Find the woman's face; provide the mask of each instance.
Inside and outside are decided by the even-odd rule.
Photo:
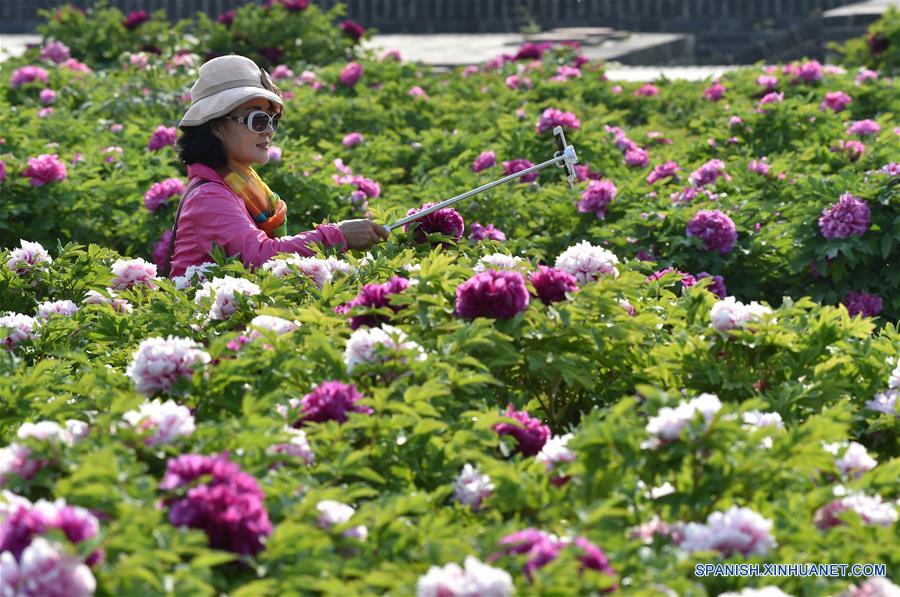
[[[213,128],[213,132],[222,142],[229,160],[229,165],[238,165],[247,168],[251,163],[264,164],[269,161],[268,150],[275,132],[269,130],[263,133],[253,133],[246,124],[226,117],[220,121],[217,126]],[[281,112],[280,106],[263,98],[254,98],[242,104],[231,112],[228,116],[239,117],[245,117],[253,111],[260,110],[273,116]]]

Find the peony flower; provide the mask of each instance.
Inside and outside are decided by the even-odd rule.
[[[222,278],[215,278],[202,284],[200,289],[196,291],[194,302],[199,305],[208,299],[212,301],[207,317],[212,320],[226,320],[237,310],[237,296],[257,296],[261,292],[259,286],[245,279],[226,276]]]
[[[147,146],[148,151],[156,151],[170,145],[174,145],[177,139],[177,130],[173,127],[167,127],[163,125],[159,125],[152,134]]]
[[[757,173],[762,176],[768,176],[770,172],[770,166],[766,162],[766,157],[762,157],[760,160],[752,159],[748,164],[748,171]]]
[[[579,553],[578,558],[581,564],[581,570],[590,569],[610,574],[615,574],[614,570],[609,566],[608,558],[598,547],[583,537],[561,540],[555,536],[533,528],[528,528],[503,537],[499,543],[505,547],[501,551],[491,555],[488,561],[492,561],[502,555],[527,554],[528,558],[524,567],[525,576],[531,581],[534,571],[555,559],[563,548],[572,547]]]
[[[496,423],[493,428],[499,435],[511,435],[516,438],[518,451],[526,456],[532,456],[538,454],[546,443],[550,435],[550,430],[548,426],[542,424],[539,419],[530,417],[526,411],[515,411],[510,403],[503,415],[518,421],[520,425],[509,423]]]
[[[861,291],[859,292],[848,291],[845,296],[842,302],[847,309],[850,316],[853,317],[859,315],[863,317],[874,317],[881,313],[883,309],[883,301],[881,297]]]
[[[267,152],[267,157],[270,162],[277,162],[281,161],[283,152],[281,148],[273,145],[268,147]]]
[[[505,161],[502,163],[503,167],[503,175],[508,176],[527,169],[533,167],[535,164],[526,159],[515,159],[517,160]],[[534,171],[521,176],[518,180],[523,183],[530,183],[536,181],[539,175],[539,171]]]
[[[856,140],[839,140],[836,145],[831,147],[830,151],[837,153],[838,152],[843,152],[850,161],[856,161],[865,153],[866,149],[865,145],[861,142]]]
[[[67,175],[67,170],[65,164],[59,160],[58,155],[42,154],[37,157],[28,157],[28,167],[23,171],[22,175],[30,178],[31,185],[35,187],[39,187],[51,182],[58,181],[60,182],[65,180]]]
[[[509,597],[515,593],[515,588],[511,576],[506,571],[486,565],[473,556],[467,556],[464,562],[464,569],[455,563],[449,563],[443,567],[431,566],[425,575],[420,576],[417,582],[417,597],[473,597],[477,596],[492,597]]]
[[[88,567],[61,546],[42,537],[36,537],[23,551],[18,562],[11,552],[5,551],[0,554],[0,594],[9,595],[56,597],[88,597],[94,594],[96,587],[96,580]]]
[[[308,422],[324,422],[332,420],[342,423],[347,421],[348,413],[353,412],[365,414],[371,414],[374,409],[357,403],[365,397],[359,392],[354,384],[348,384],[338,381],[324,381],[299,400],[293,399],[289,401],[288,408],[283,407],[279,409],[285,417],[292,418],[296,413],[301,416],[291,423],[296,429]]]
[[[722,276],[718,275],[712,275],[706,272],[701,272],[695,276],[697,281],[706,278],[711,278],[712,282],[708,285],[706,289],[721,299],[725,299],[727,296],[727,290]]]
[[[867,118],[867,120],[855,121],[847,128],[846,133],[849,135],[854,135],[863,136],[876,135],[881,129],[880,125],[876,122]]]
[[[170,508],[168,519],[172,525],[201,529],[206,532],[210,547],[247,555],[257,555],[263,548],[262,538],[271,534],[272,528],[264,503],[265,497],[255,478],[241,471],[236,464],[229,462],[226,455],[212,456],[185,454],[168,460],[166,472],[159,486],[160,490],[176,490],[186,486],[183,495],[165,499],[164,504]],[[204,483],[193,485],[197,480],[204,480]]]
[[[333,526],[342,525],[348,522],[357,511],[351,506],[334,500],[323,500],[316,505],[316,509],[320,514],[317,521],[319,526],[324,529],[331,529]],[[367,528],[363,525],[358,525],[344,531],[343,536],[351,538],[355,538],[361,541],[365,541],[368,534]]]
[[[705,98],[711,101],[718,101],[724,96],[726,89],[722,84],[716,81],[709,87],[705,89],[703,94]]]
[[[505,241],[507,237],[504,232],[496,228],[491,224],[484,226],[476,222],[470,225],[470,235],[468,236],[469,240],[477,241],[486,240]]]
[[[617,194],[617,187],[612,181],[606,180],[591,180],[588,185],[577,205],[577,208],[580,213],[589,213],[593,212],[598,219],[605,219],[606,212],[610,204]]]
[[[122,157],[124,150],[121,146],[110,146],[101,150],[101,154],[105,155],[104,161],[108,163],[114,163],[118,161],[121,162]]]
[[[286,65],[281,64],[275,67],[272,71],[270,75],[273,81],[279,81],[284,79],[288,79],[294,77],[294,72]]]
[[[351,148],[363,143],[364,139],[360,133],[356,132],[351,132],[343,137],[342,144],[346,147]]]
[[[260,335],[259,330],[264,330],[279,335],[286,334],[299,328],[299,322],[290,321],[279,317],[268,315],[260,315],[253,318],[248,326],[253,330],[250,333],[250,339],[257,339]]]
[[[873,81],[877,80],[879,76],[877,71],[861,67],[856,77],[855,81],[858,86],[863,84],[869,81]]]
[[[89,74],[93,73],[93,70],[85,64],[80,62],[73,58],[69,59],[60,64],[60,68],[64,68],[71,71],[80,73]]]
[[[271,272],[277,277],[284,277],[298,271],[312,280],[319,289],[332,280],[333,276],[333,268],[329,261],[313,257],[303,257],[296,254],[286,258],[271,258],[262,265],[262,270]]]
[[[725,163],[717,159],[712,159],[702,165],[696,170],[690,174],[689,179],[694,186],[701,187],[713,183],[719,178],[725,174]]]
[[[647,151],[638,147],[627,149],[625,155],[625,163],[630,167],[645,167],[649,162],[649,155]]]
[[[383,323],[380,327],[360,328],[353,332],[347,342],[344,354],[344,361],[350,374],[361,364],[372,364],[389,360],[387,355],[379,360],[378,351],[412,351],[417,352],[416,360],[425,361],[427,357],[423,348],[415,342],[406,340],[407,336],[402,330]]]
[[[111,270],[115,277],[112,281],[112,288],[119,290],[131,288],[136,285],[145,286],[152,289],[156,287],[153,281],[157,274],[157,266],[140,258],[134,259],[119,259],[112,265]]]
[[[566,299],[566,293],[574,293],[578,288],[578,280],[571,274],[561,269],[548,267],[541,265],[538,269],[530,274],[530,280],[542,302],[546,305]]]
[[[40,59],[44,61],[50,61],[56,64],[60,64],[70,58],[70,48],[63,43],[55,40],[49,42],[42,47],[40,53]]]
[[[776,87],[778,83],[778,78],[774,76],[770,75],[762,75],[757,78],[756,82],[758,86],[764,87],[767,92],[773,91]]]
[[[0,182],[2,182],[6,179],[7,173],[6,165],[4,161],[0,160]]]
[[[823,67],[818,61],[812,60],[801,64],[798,69],[797,72],[798,77],[805,83],[810,83],[818,81],[823,78]]]
[[[855,197],[848,193],[844,193],[840,197],[838,202],[824,209],[818,222],[821,233],[827,239],[845,238],[854,235],[861,236],[868,230],[871,224],[871,213],[867,203],[863,200]]]
[[[285,427],[284,433],[290,436],[290,443],[281,443],[270,446],[267,450],[267,454],[274,455],[283,455],[295,458],[299,458],[303,461],[305,465],[310,466],[315,463],[315,455],[310,446],[304,430]]]
[[[28,274],[38,269],[46,271],[47,267],[53,261],[49,254],[40,243],[23,240],[20,239],[20,247],[10,251],[6,265],[11,271],[20,276]]]
[[[496,154],[492,151],[484,151],[474,160],[471,166],[471,170],[476,173],[496,165]]]
[[[777,545],[775,539],[771,534],[773,523],[759,514],[747,508],[733,506],[724,512],[719,511],[710,513],[705,524],[689,523],[683,526],[684,537],[679,543],[679,547],[689,553],[701,551],[719,551],[726,558],[737,552],[744,556],[758,555],[764,556]]]
[[[49,77],[48,73],[44,68],[28,65],[14,70],[11,76],[11,84],[14,89],[19,87],[36,81],[40,83],[46,83]]]
[[[349,87],[354,86],[363,74],[363,69],[361,65],[355,62],[349,62],[342,70],[339,76],[339,82],[343,85]]]
[[[552,472],[556,466],[566,462],[573,462],[576,458],[575,454],[568,447],[568,442],[574,437],[571,432],[561,436],[557,435],[547,440],[541,451],[537,454],[535,459],[539,462],[544,463],[547,471]]]
[[[119,298],[115,298],[115,292],[110,289],[106,289],[110,297],[108,298],[93,290],[88,290],[81,304],[98,304],[109,305],[117,312],[127,314],[133,312],[133,307],[127,300]]]
[[[415,242],[422,243],[426,241],[426,234],[437,233],[452,237],[454,241],[458,241],[462,238],[464,231],[464,221],[461,215],[453,208],[443,208],[404,225],[404,231],[414,230],[413,235]],[[436,204],[428,201],[419,208],[412,208],[407,212],[407,216],[415,214]]]
[[[900,594],[900,587],[893,583],[889,579],[882,577],[873,577],[867,579],[858,586],[852,585],[846,590],[836,596],[838,597],[895,597]]]
[[[501,253],[495,253],[481,257],[472,269],[476,273],[480,273],[490,269],[501,270],[516,270],[521,268],[524,260],[522,258],[508,255]]]
[[[456,315],[467,318],[488,317],[499,319],[508,319],[525,310],[529,302],[529,296],[523,275],[516,271],[498,271],[493,269],[476,274],[456,288]]]
[[[357,42],[365,35],[365,28],[360,24],[348,19],[341,22],[339,26],[342,31],[355,42]]]
[[[162,268],[165,264],[168,254],[169,245],[171,244],[172,234],[172,229],[168,229],[163,232],[158,240],[155,244],[151,254],[151,260],[157,268]]]
[[[169,178],[159,182],[154,183],[144,195],[144,204],[147,210],[151,213],[155,213],[159,206],[173,197],[181,195],[185,189],[184,183],[179,178]]]
[[[574,130],[580,128],[580,122],[574,114],[570,112],[564,112],[555,108],[548,108],[544,110],[536,124],[536,132],[541,133],[552,130],[557,126]]]
[[[342,306],[342,311],[348,311],[353,308],[361,306],[373,309],[387,307],[391,307],[395,313],[403,307],[390,305],[390,296],[401,293],[410,285],[408,280],[394,275],[388,282],[381,284],[372,283],[364,285],[358,295],[349,302]],[[350,327],[355,330],[361,326],[377,326],[387,321],[383,316],[375,315],[362,315],[350,317]]]
[[[650,418],[644,430],[654,437],[640,445],[645,449],[655,449],[663,445],[677,441],[681,438],[682,430],[697,418],[698,413],[704,420],[704,428],[708,428],[715,415],[722,407],[721,401],[715,394],[704,393],[691,400],[680,402],[675,408],[669,407],[662,407],[656,416]]]
[[[777,92],[770,92],[763,96],[759,101],[759,107],[766,105],[778,103],[782,103],[784,99],[784,94]],[[761,112],[761,107],[756,110]]]
[[[852,102],[852,98],[845,92],[840,91],[827,93],[819,108],[822,111],[829,109],[835,112],[841,112]]]
[[[45,88],[40,92],[39,96],[39,100],[42,104],[47,105],[53,104],[55,101],[57,96],[55,91],[49,88]]]
[[[6,336],[0,340],[0,345],[5,346],[9,350],[24,341],[37,338],[35,329],[38,323],[36,320],[26,315],[11,312],[7,312],[6,314],[0,317],[0,330],[4,328],[8,328],[9,332],[0,332]]]
[[[425,100],[430,99],[424,89],[419,86],[414,86],[408,91],[408,95],[415,98],[421,98]]]
[[[132,379],[136,386],[137,391],[149,395],[161,390],[170,391],[176,382],[181,378],[191,379],[196,365],[204,366],[211,361],[211,355],[200,349],[200,345],[190,339],[170,336],[166,338],[153,337],[143,340],[133,355],[133,359],[126,370],[126,375]]]
[[[618,278],[619,273],[616,267],[618,260],[617,256],[611,252],[601,247],[591,245],[588,241],[584,240],[568,248],[558,256],[555,262],[555,267],[573,275],[581,285],[595,280],[604,275],[611,275]]]
[[[737,232],[733,221],[724,213],[719,210],[699,210],[686,226],[687,237],[699,237],[704,243],[706,250],[719,252],[721,254],[725,254],[731,251],[737,238]]]
[[[58,301],[45,301],[39,305],[35,316],[36,320],[41,321],[48,320],[53,315],[58,315],[64,317],[72,317],[78,310],[77,305],[70,300],[62,300]]]
[[[891,502],[885,502],[879,494],[871,496],[861,493],[852,493],[831,502],[820,508],[814,513],[813,522],[820,529],[825,530],[845,523],[840,515],[845,511],[853,511],[862,519],[863,524],[887,527],[898,520],[897,506]]]
[[[396,49],[387,49],[380,55],[380,59],[382,62],[391,61],[402,62],[401,54],[400,50]]]
[[[16,443],[12,443],[0,449],[0,487],[4,486],[11,479],[20,478],[24,480],[28,480],[34,477],[46,462],[31,457],[31,450],[27,446]]]
[[[772,310],[753,301],[748,306],[736,300],[732,295],[714,304],[710,311],[710,318],[712,326],[720,332],[724,332],[737,327],[742,327],[750,322],[762,320],[763,315],[771,314]]]
[[[669,161],[657,166],[656,166],[646,179],[647,184],[653,184],[659,180],[666,178],[678,178],[677,171],[681,169],[675,161]]]
[[[453,487],[455,499],[462,504],[471,506],[473,511],[478,511],[483,500],[492,494],[494,486],[489,476],[481,473],[478,468],[466,463],[459,475],[456,479]]]
[[[130,31],[134,31],[138,26],[145,22],[150,20],[150,17],[145,10],[131,11],[122,21],[123,26]]]
[[[659,94],[659,89],[654,85],[650,83],[646,83],[639,88],[633,94],[638,97],[653,97]]]
[[[138,410],[132,410],[127,412],[122,416],[123,420],[137,431],[145,434],[149,434],[145,441],[147,446],[155,446],[174,442],[179,437],[190,437],[196,428],[194,418],[188,408],[179,405],[170,399],[163,403],[156,399],[143,403]]]
[[[850,442],[842,457],[835,460],[835,464],[839,472],[843,475],[858,477],[864,473],[876,467],[877,461],[869,455],[865,447],[857,442]]]

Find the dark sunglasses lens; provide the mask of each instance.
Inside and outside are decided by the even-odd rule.
[[[267,114],[259,112],[254,114],[253,115],[250,122],[251,128],[254,132],[263,133],[268,127],[269,121],[269,117]]]

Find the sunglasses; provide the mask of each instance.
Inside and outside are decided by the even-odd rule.
[[[266,111],[254,110],[246,116],[227,116],[226,118],[233,120],[246,125],[251,132],[256,133],[274,132],[277,128],[281,117],[280,114],[271,117]]]

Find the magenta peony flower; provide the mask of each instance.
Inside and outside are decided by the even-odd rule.
[[[759,106],[770,104],[783,102],[784,98],[784,94],[777,92],[770,92],[763,96],[759,101]]]
[[[456,287],[456,315],[471,319],[479,317],[486,317],[500,319],[508,319],[525,310],[529,303],[529,296],[523,275],[517,271],[489,269],[474,276]]]
[[[30,182],[32,186],[37,187],[56,181],[62,181],[66,179],[67,173],[65,164],[61,162],[56,154],[42,154],[35,158],[33,157],[28,158],[28,167],[23,171],[22,175],[30,178]]]
[[[567,292],[573,292],[578,289],[578,282],[576,278],[567,272],[562,270],[541,265],[538,270],[530,273],[530,280],[536,291],[537,295],[544,304],[549,305],[554,302],[565,300]]]
[[[505,241],[507,237],[504,232],[496,228],[491,224],[484,226],[476,222],[470,225],[470,231],[469,240],[478,241],[487,239],[488,240]]]
[[[725,175],[725,163],[717,159],[712,159],[702,165],[696,170],[690,174],[689,179],[694,186],[701,187],[715,182],[720,177]]]
[[[647,151],[639,147],[629,148],[625,153],[625,163],[630,167],[643,167],[647,165],[649,161],[649,155]]]
[[[439,233],[452,237],[454,241],[460,241],[464,232],[464,221],[461,215],[453,208],[444,208],[431,213],[419,219],[404,225],[404,231],[414,230],[413,234],[415,242],[422,243],[426,241],[426,235],[430,233]],[[420,208],[412,208],[407,212],[408,216],[433,206],[433,202],[424,203]]]
[[[704,241],[706,249],[712,251],[717,251],[721,254],[725,254],[731,251],[737,238],[737,232],[733,221],[725,214],[719,210],[700,210],[689,222],[686,229],[688,237],[697,237]]]
[[[652,185],[659,180],[666,178],[678,178],[677,171],[681,169],[675,161],[669,161],[655,167],[651,173],[647,176],[646,181],[647,183]]]
[[[505,161],[503,163],[503,174],[506,176],[513,174],[534,166],[535,164],[526,159],[515,159],[517,160]],[[528,183],[536,181],[539,175],[539,171],[535,171],[518,178],[523,183]]]
[[[343,85],[349,87],[354,86],[363,74],[363,69],[361,65],[355,62],[351,62],[343,68],[339,76],[339,82]]]
[[[184,183],[179,178],[170,178],[153,184],[144,196],[144,203],[147,210],[151,213],[155,213],[159,206],[166,202],[173,197],[181,195],[185,189]]]
[[[31,83],[36,81],[40,83],[47,83],[49,75],[47,71],[40,67],[28,65],[14,70],[11,76],[11,84],[13,88],[17,88],[25,84]]]
[[[758,86],[764,87],[766,92],[774,91],[778,83],[778,78],[774,76],[770,75],[762,75],[757,78],[756,82]]]
[[[592,171],[588,165],[582,164],[578,164],[574,166],[577,182],[583,182],[587,180],[602,180],[602,174]]]
[[[474,160],[471,166],[471,170],[476,173],[496,165],[496,156],[494,151],[484,151]]]
[[[502,555],[527,554],[528,558],[524,567],[525,576],[531,581],[533,572],[556,558],[563,546],[562,542],[557,538],[542,531],[532,528],[528,528],[503,537],[498,543],[504,548],[499,552],[492,554],[488,559],[489,563]]]
[[[344,136],[342,142],[343,145],[348,148],[354,147],[364,142],[364,138],[360,133],[356,132],[351,132]]]
[[[564,112],[555,108],[548,108],[544,110],[536,124],[536,132],[541,133],[552,130],[557,126],[561,126],[565,128],[574,129],[580,128],[580,122],[574,114],[570,112]]]
[[[873,81],[877,80],[879,76],[878,72],[870,69],[865,68],[861,68],[855,80],[857,85],[861,85],[869,81]]]
[[[763,157],[759,160],[753,159],[748,163],[748,171],[756,173],[763,176],[768,176],[770,172],[770,166],[766,162],[767,157]]]
[[[718,82],[714,82],[712,85],[704,90],[704,97],[709,100],[713,101],[717,101],[721,99],[725,94],[726,88]]]
[[[822,235],[827,239],[844,238],[854,235],[861,236],[869,229],[871,222],[871,213],[867,203],[863,200],[855,197],[848,193],[844,193],[840,197],[838,202],[824,209],[818,223]]]
[[[683,272],[671,267],[656,271],[646,278],[648,282],[654,282],[658,281],[668,274],[673,272],[678,276],[677,283],[683,288],[694,286],[696,283],[696,278],[688,273]]]
[[[856,161],[865,153],[866,149],[865,145],[861,142],[856,140],[840,140],[837,145],[830,148],[830,151],[837,153],[842,152],[851,161]]]
[[[3,182],[6,178],[6,165],[4,161],[0,160],[0,182]]]
[[[526,42],[522,45],[514,56],[514,60],[540,60],[544,52],[552,47],[552,43],[547,42],[541,43]]]
[[[859,292],[848,291],[845,296],[842,302],[847,309],[851,317],[858,315],[865,317],[874,317],[881,313],[883,309],[883,301],[881,297],[861,291]]]
[[[402,307],[389,305],[390,295],[399,294],[408,288],[410,282],[406,279],[398,276],[393,276],[389,281],[382,284],[372,283],[366,284],[355,298],[343,306],[345,311],[359,306],[373,308],[391,307],[397,313]],[[376,327],[389,321],[386,317],[378,315],[362,315],[350,317],[350,329],[356,329],[363,325],[372,327]]]
[[[812,61],[806,62],[800,65],[797,71],[798,76],[804,83],[810,83],[818,81],[823,78],[823,67],[818,61],[813,60]]]
[[[638,97],[651,97],[655,96],[659,94],[659,89],[654,85],[650,83],[646,83],[639,88],[635,91],[634,95]]]
[[[224,25],[225,27],[229,27],[232,25],[236,12],[235,10],[229,10],[224,13],[218,16],[217,21],[218,23]]]
[[[408,95],[415,98],[421,98],[426,101],[429,97],[425,90],[419,86],[414,86],[408,91]]]
[[[826,93],[825,97],[819,107],[820,110],[830,109],[835,112],[842,112],[852,101],[851,96],[842,91]]]
[[[167,127],[161,124],[153,133],[148,143],[147,149],[150,151],[156,151],[166,146],[175,144],[177,137],[177,130],[173,127]]]
[[[47,105],[51,104],[55,102],[57,96],[55,91],[49,88],[45,88],[40,92],[39,97],[39,101],[43,104]]]
[[[297,429],[306,423],[315,422],[324,422],[332,420],[341,423],[347,422],[348,413],[354,412],[365,414],[371,414],[374,409],[357,403],[365,397],[357,389],[354,384],[346,384],[339,381],[329,380],[321,383],[309,393],[303,396],[301,400],[292,399],[288,402],[290,408],[283,411],[286,416],[290,417],[295,414],[300,414],[299,418],[291,424]],[[299,406],[299,412],[295,411]]]
[[[500,435],[511,435],[515,437],[518,443],[517,447],[519,452],[526,456],[533,456],[539,453],[551,435],[549,427],[541,423],[539,419],[530,417],[526,411],[517,411],[513,409],[513,405],[509,404],[503,415],[518,421],[521,425],[509,423],[498,423],[492,428]]]
[[[134,31],[139,26],[150,19],[148,14],[144,9],[139,11],[131,11],[123,20],[121,25],[130,31]]]
[[[355,42],[357,42],[362,38],[365,33],[365,28],[357,22],[348,19],[341,22],[339,26],[342,31]]]
[[[63,43],[58,41],[51,41],[42,47],[40,54],[41,61],[50,61],[56,64],[60,64],[70,58],[70,48]]]
[[[167,229],[162,234],[159,240],[155,244],[151,254],[151,260],[158,268],[162,268],[168,255],[168,251],[172,236],[172,229]]]
[[[847,128],[846,133],[850,135],[866,136],[871,135],[876,135],[881,129],[880,125],[876,122],[867,118],[867,120],[855,121]]]
[[[701,272],[695,276],[697,281],[706,278],[711,278],[713,282],[708,285],[706,289],[721,299],[725,299],[727,296],[727,290],[724,282],[724,278],[720,275],[712,275],[706,272]]]
[[[589,213],[593,212],[598,219],[604,219],[609,205],[615,197],[617,192],[617,188],[613,182],[608,180],[602,180],[596,181],[592,180],[589,184],[587,189],[583,192],[582,197],[577,204],[577,208],[580,213]]]
[[[264,502],[265,497],[255,478],[239,469],[237,465],[228,461],[227,455],[212,456],[186,454],[168,460],[166,472],[159,486],[163,490],[172,490],[186,488],[182,497],[170,497],[163,501],[169,508],[169,522],[173,525],[205,530],[211,547],[246,555],[256,555],[263,549],[262,538],[271,534],[272,528]],[[195,485],[191,482],[202,479],[207,482]]]
[[[276,4],[283,6],[288,12],[303,12],[309,5],[311,0],[269,0],[263,5],[266,7]]]

